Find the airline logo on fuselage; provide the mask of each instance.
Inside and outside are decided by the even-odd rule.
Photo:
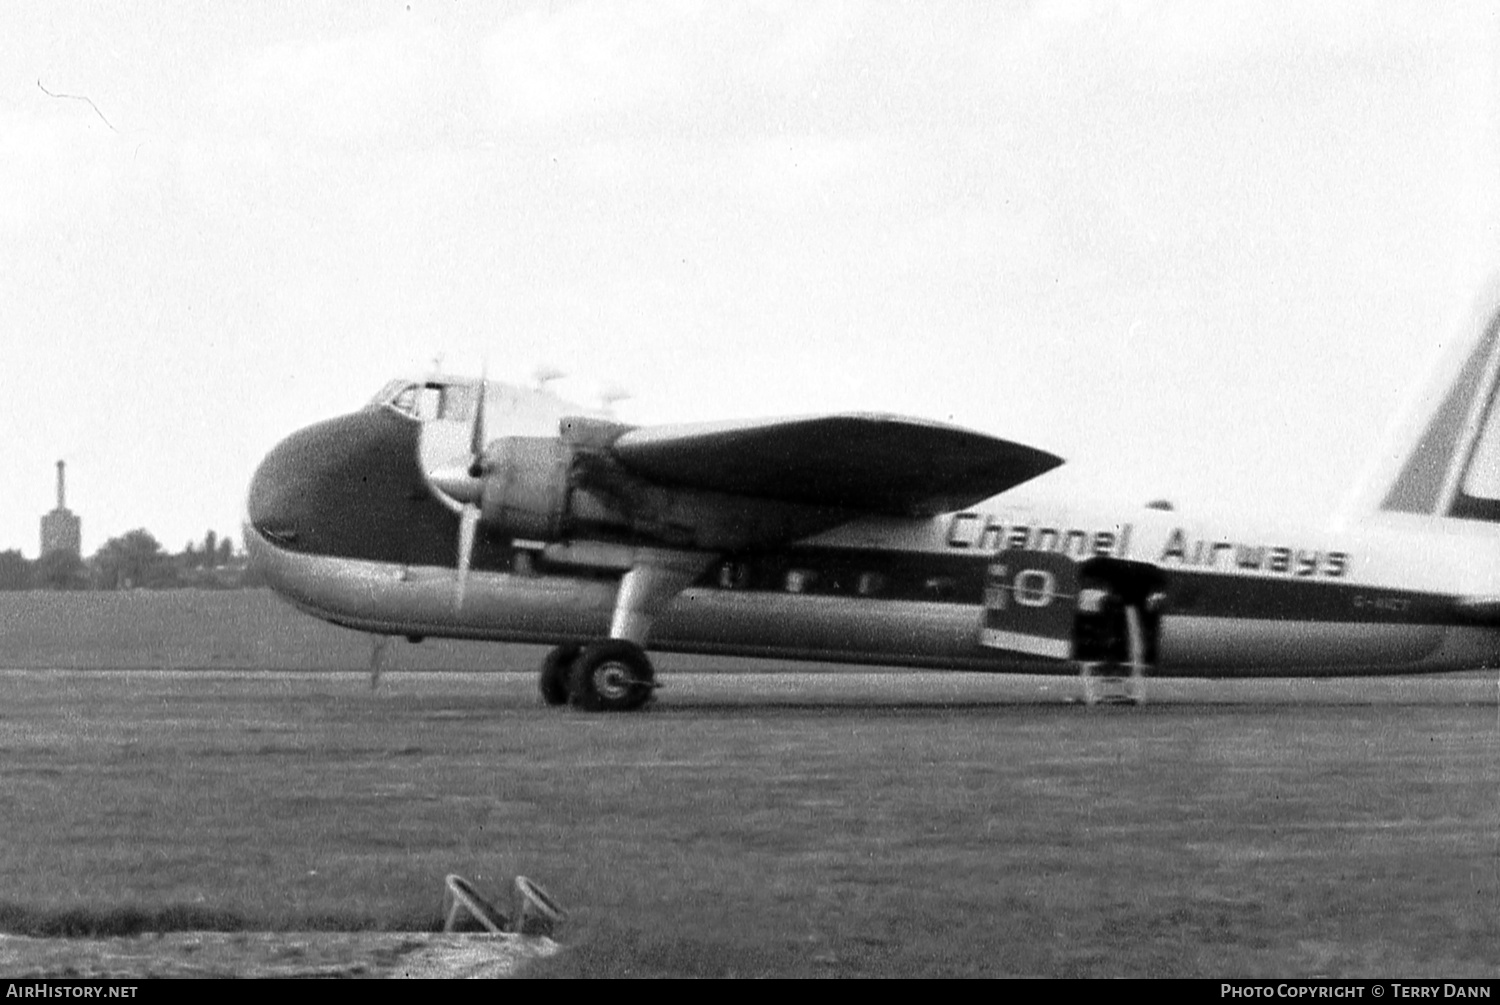
[[[1342,578],[1348,570],[1349,554],[1342,551],[1311,549],[1281,545],[1253,544],[1235,541],[1192,538],[1182,528],[1175,528],[1168,537],[1158,562],[1198,569],[1220,569],[1258,571],[1288,576]]]
[[[1344,578],[1350,566],[1350,555],[1344,551],[1194,536],[1182,527],[1173,528],[1152,560],[1160,566],[1206,571],[1257,572],[1294,577]],[[1105,528],[1082,528],[1010,523],[987,514],[961,511],[950,518],[944,541],[950,549],[973,550],[989,553],[1016,550],[1061,553],[1081,560],[1094,557],[1128,558],[1133,527],[1128,523]]]
[[[1007,524],[990,515],[962,511],[951,518],[946,538],[947,546],[957,549],[973,549],[988,552],[1019,550],[1055,552],[1081,558],[1098,556],[1124,558],[1128,551],[1131,525],[1127,524],[1104,530]]]

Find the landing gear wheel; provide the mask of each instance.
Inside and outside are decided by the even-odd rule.
[[[539,677],[539,686],[541,697],[547,706],[560,706],[566,704],[569,698],[569,677],[573,663],[581,651],[581,646],[574,644],[566,644],[553,648],[543,660]]]
[[[585,646],[573,663],[569,681],[569,698],[575,707],[589,711],[632,711],[640,708],[652,699],[654,686],[654,670],[644,650],[634,643],[619,639],[612,639]]]

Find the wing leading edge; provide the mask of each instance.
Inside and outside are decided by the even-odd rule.
[[[610,450],[620,463],[636,473],[662,484],[794,503],[852,509],[899,516],[926,515],[960,509],[1013,488],[1062,464],[1062,459],[1044,451],[954,426],[890,415],[853,413],[822,416],[636,428],[617,439]]]

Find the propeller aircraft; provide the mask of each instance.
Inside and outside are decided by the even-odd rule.
[[[606,711],[638,710],[652,698],[657,681],[648,650],[998,672],[1068,673],[1109,668],[1131,668],[1138,690],[1145,676],[1331,676],[1433,672],[1500,666],[1500,293],[1497,286],[1452,365],[1349,519],[1280,526],[1187,518],[1162,507],[1095,509],[1050,502],[1026,485],[1063,463],[1049,452],[955,426],[887,415],[859,413],[639,428],[570,404],[550,391],[445,375],[390,382],[361,410],[297,431],[273,449],[253,475],[244,539],[256,568],[281,595],[309,614],[378,637],[447,637],[550,645],[539,675],[545,703]],[[372,670],[377,677],[386,649],[377,642]]]

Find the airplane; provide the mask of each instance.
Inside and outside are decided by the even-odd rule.
[[[1086,701],[1097,700],[1093,680],[1128,678],[1127,699],[1142,701],[1147,676],[1347,676],[1433,672],[1500,667],[1500,284],[1494,287],[1407,433],[1372,474],[1351,517],[1288,525],[1187,518],[1162,505],[1105,509],[1052,503],[1026,485],[1064,462],[1047,451],[943,423],[866,413],[640,427],[567,403],[541,381],[535,389],[441,374],[389,382],[364,408],[295,432],[269,452],[250,482],[244,540],[255,568],[280,595],[308,614],[382,639],[440,637],[550,645],[538,675],[544,703],[595,711],[636,711],[652,701],[658,682],[648,650],[1005,673],[1081,674]],[[371,682],[377,680],[385,646],[376,643]]]

